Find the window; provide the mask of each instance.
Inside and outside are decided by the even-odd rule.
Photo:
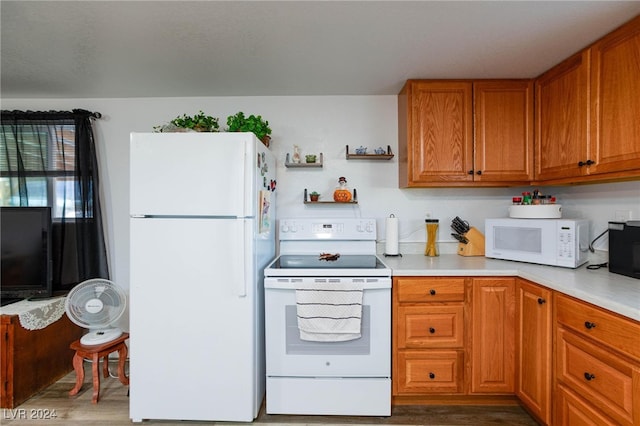
[[[76,193],[75,162],[75,124],[73,120],[52,123],[26,122],[19,125],[2,125],[3,135],[2,145],[4,152],[0,157],[0,206],[52,206],[53,218],[70,217],[81,217],[80,201]]]

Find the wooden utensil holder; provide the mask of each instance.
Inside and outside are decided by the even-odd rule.
[[[485,256],[485,238],[483,234],[474,227],[471,227],[468,232],[463,235],[469,241],[466,243],[462,243],[462,242],[458,244],[458,254],[462,256]]]

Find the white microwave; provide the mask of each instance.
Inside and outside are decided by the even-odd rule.
[[[485,220],[485,257],[572,268],[576,268],[587,262],[589,241],[589,220],[577,219],[534,219],[494,218]]]

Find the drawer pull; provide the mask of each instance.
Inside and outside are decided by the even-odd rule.
[[[435,374],[432,372],[429,373],[429,378],[431,379],[435,379]]]
[[[429,328],[429,332],[432,334],[434,334],[436,330],[434,329],[436,328],[430,327]]]
[[[542,305],[542,304],[546,303],[546,300],[543,298],[538,298],[537,300],[538,304]]]
[[[436,291],[435,289],[431,289],[429,292],[429,294],[433,296],[434,295],[436,295]]]
[[[592,322],[588,321],[587,322],[586,320],[584,324],[587,329],[591,329],[596,327],[596,324]]]
[[[587,381],[590,381],[596,378],[595,377],[593,374],[586,372],[585,371],[584,376]]]

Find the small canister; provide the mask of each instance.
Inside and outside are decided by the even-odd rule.
[[[425,219],[426,227],[426,231],[427,241],[425,251],[425,256],[429,256],[434,257],[439,255],[437,245],[437,233],[439,225],[439,219]]]

